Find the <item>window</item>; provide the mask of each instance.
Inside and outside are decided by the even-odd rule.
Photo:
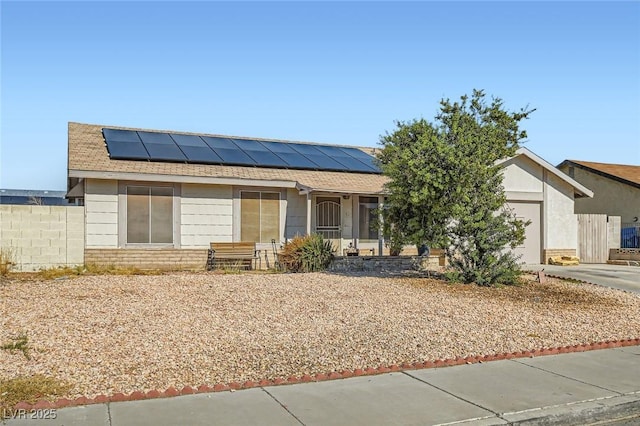
[[[359,197],[359,238],[362,240],[378,240],[378,230],[377,226],[378,222],[378,197]]]
[[[241,212],[241,241],[249,241],[266,243],[274,239],[279,242],[280,236],[280,194],[277,192],[265,192],[241,191],[241,204],[240,208]]]
[[[127,239],[127,244],[173,244],[173,188],[167,187],[127,186],[127,209],[126,213]]]

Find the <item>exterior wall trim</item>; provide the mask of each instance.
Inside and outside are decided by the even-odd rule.
[[[285,233],[287,206],[287,199],[286,188],[280,188],[253,186],[246,186],[234,186],[232,189],[232,241],[241,241],[241,192],[245,191],[252,192],[268,192],[279,193],[279,221],[279,237],[278,241],[283,241],[285,238]],[[265,244],[270,242],[262,243],[258,242],[255,244]]]
[[[522,147],[517,150],[517,155],[523,155],[530,159],[541,166],[545,172],[549,172],[555,175],[562,180],[566,182],[574,188],[574,192],[578,193],[581,196],[585,196],[591,198],[593,197],[593,192],[552,165],[540,157],[524,147]],[[509,159],[499,162],[502,163],[508,161]]]
[[[179,249],[181,245],[181,184],[170,182],[129,181],[118,181],[118,248],[133,249],[146,249],[169,248]],[[158,245],[150,244],[126,244],[126,231],[127,233],[126,224],[127,219],[126,212],[126,190],[127,186],[152,186],[169,187],[173,188],[173,244],[162,244]]]
[[[508,201],[544,201],[544,192],[533,192],[511,191],[506,191],[505,194]]]
[[[145,181],[150,182],[165,182],[186,183],[203,184],[226,185],[256,186],[286,188],[297,188],[297,182],[293,181],[271,180],[244,179],[238,178],[214,177],[183,176],[179,175],[153,174],[121,172],[102,172],[78,170],[71,169],[68,173],[69,177],[86,178],[105,180]]]

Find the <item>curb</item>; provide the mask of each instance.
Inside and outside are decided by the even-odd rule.
[[[626,289],[619,288],[613,287],[606,285],[597,284],[584,280],[563,276],[557,275],[552,273],[550,274],[545,274],[546,278],[547,277],[558,279],[565,281],[573,282],[583,284],[587,284],[593,286],[610,289],[612,290],[619,291],[629,294],[633,295],[638,293],[636,293]]]
[[[92,398],[81,396],[72,400],[63,398],[53,401],[42,399],[33,404],[25,402],[19,402],[13,408],[19,410],[56,409],[74,406],[162,398],[201,393],[232,391],[261,387],[327,381],[359,376],[377,375],[392,372],[433,368],[437,368],[519,358],[531,358],[541,356],[580,352],[640,345],[640,338],[627,339],[607,341],[551,348],[545,348],[497,354],[460,357],[449,359],[428,360],[423,362],[407,363],[400,365],[379,366],[375,368],[335,371],[313,375],[293,376],[269,380],[223,383],[219,383],[212,386],[203,384],[196,388],[186,386],[179,390],[174,387],[170,387],[165,390],[135,391],[128,394],[120,393],[115,393],[109,396],[102,394]]]
[[[544,408],[540,410],[509,413],[502,413],[501,418],[507,421],[509,425],[520,426],[567,425],[608,424],[617,420],[634,420],[640,417],[640,395],[623,395],[595,401],[583,401],[573,404],[567,404]]]

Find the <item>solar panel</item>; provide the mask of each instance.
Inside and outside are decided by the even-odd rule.
[[[176,144],[182,147],[188,146],[197,147],[203,147],[208,148],[208,146],[200,137],[195,135],[191,135],[171,134],[171,138],[176,142]]]
[[[382,173],[378,165],[375,160],[375,157],[366,153],[359,149],[355,148],[351,148],[339,147],[339,149],[357,159],[370,167],[377,173]]]
[[[308,159],[317,165],[319,169],[341,171],[349,170],[346,167],[337,161],[323,153],[311,145],[297,144],[290,144],[292,148],[302,154]]]
[[[202,138],[208,146],[214,149],[218,148],[225,149],[238,149],[237,145],[234,144],[232,139],[228,138],[217,137],[203,136]]]
[[[205,147],[193,146],[181,146],[181,150],[185,155],[190,163],[218,164],[224,163],[224,161],[210,148],[203,143]]]
[[[231,139],[225,138],[203,136],[202,138],[217,155],[223,160],[223,164],[228,164],[252,166],[258,165],[257,163],[236,145],[235,145]]]
[[[254,160],[259,166],[284,167],[289,165],[281,158],[268,149],[259,142],[254,140],[237,139],[233,139],[233,141],[237,146]]]
[[[151,143],[156,144],[175,145],[175,143],[169,135],[170,134],[162,133],[149,132],[137,131],[138,135],[144,144]]]
[[[150,159],[154,160],[175,161],[183,162],[187,160],[187,159],[180,149],[172,141],[172,145],[160,143],[145,143],[144,145],[147,150],[149,154]]]
[[[107,141],[107,148],[111,159],[149,160],[150,156],[144,146],[139,142],[137,143],[129,142]]]
[[[345,166],[348,171],[361,172],[372,172],[376,171],[376,170],[344,152],[339,147],[331,146],[323,146],[315,146],[318,150],[330,157],[334,159]]]
[[[103,128],[103,134],[107,142],[111,141],[128,142],[132,142],[141,143],[140,139],[135,131],[123,130],[117,129],[113,129]]]
[[[143,145],[136,132],[132,131],[115,129],[103,129],[103,133],[109,154],[111,159],[147,160],[150,158],[148,152]]]
[[[303,169],[318,169],[319,166],[300,153],[291,148],[288,143],[275,142],[261,141],[261,144],[266,147],[271,151],[275,153],[286,162],[289,167]]]
[[[357,172],[366,173],[380,173],[373,157],[358,149],[324,145],[318,145],[220,137],[191,135],[171,133],[125,130],[104,128],[103,133],[111,159],[117,159],[187,162],[192,163],[269,167]]]

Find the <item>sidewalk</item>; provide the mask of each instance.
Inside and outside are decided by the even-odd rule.
[[[400,372],[321,382],[256,388],[234,392],[208,393],[160,399],[110,403],[59,409],[56,420],[7,420],[6,425],[95,425],[118,426],[149,425],[282,425],[459,425],[543,424],[584,425],[607,419],[627,419],[624,424],[640,424],[640,345],[619,348],[528,358],[524,358],[450,367]]]

